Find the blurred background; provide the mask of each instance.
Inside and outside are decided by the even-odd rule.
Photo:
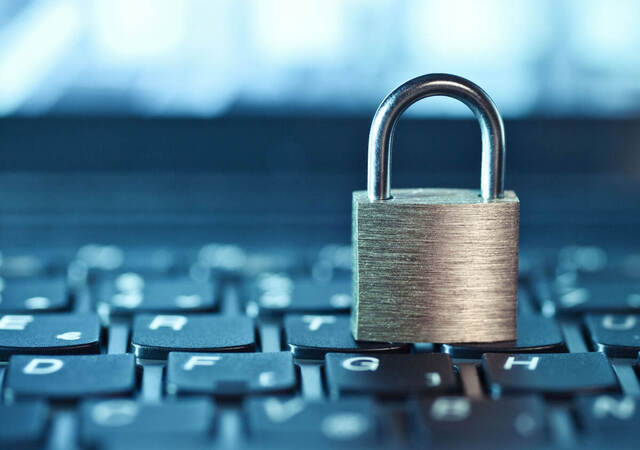
[[[170,240],[260,239],[270,229],[283,240],[293,239],[286,226],[297,227],[301,239],[349,241],[351,191],[365,187],[367,134],[371,118],[381,99],[401,82],[429,72],[451,72],[473,80],[490,94],[505,118],[507,142],[507,188],[516,190],[522,201],[523,241],[559,239],[591,242],[607,233],[619,240],[623,229],[628,232],[623,244],[640,243],[640,71],[640,1],[634,0],[607,2],[592,0],[456,0],[322,1],[272,0],[0,0],[0,193],[0,224],[2,245],[34,242],[27,228],[51,241],[128,238],[136,242],[152,233],[122,234],[123,228],[143,226],[171,233]],[[454,186],[475,188],[479,185],[480,143],[478,125],[465,105],[449,99],[432,98],[412,106],[397,128],[393,160],[393,187]]]
[[[0,0],[0,295],[0,310],[11,311],[24,290],[26,310],[54,307],[111,316],[107,352],[125,352],[132,316],[140,311],[178,312],[170,298],[190,281],[214,281],[224,314],[276,317],[287,311],[346,312],[350,297],[352,191],[366,188],[367,143],[371,119],[380,101],[402,82],[425,73],[446,72],[469,78],[487,91],[504,117],[507,145],[505,186],[520,198],[520,313],[528,315],[520,349],[533,352],[597,350],[616,357],[611,359],[624,394],[639,395],[640,297],[640,0]],[[554,437],[558,448],[599,448],[581,439],[597,421],[587,414],[586,394],[617,388],[603,360],[552,359],[542,372],[506,383],[473,363],[458,374],[466,393],[476,397],[528,391],[548,394],[550,408],[528,403],[499,412],[506,421],[513,410],[515,427],[503,437],[530,449],[544,433]],[[481,141],[478,123],[462,102],[432,97],[411,106],[395,128],[391,187],[454,187],[480,189]],[[92,436],[89,411],[55,403],[48,448],[69,449],[76,434]],[[620,415],[635,403],[598,402],[602,428],[634,440],[634,446],[603,444],[601,448],[637,448],[639,415]],[[252,430],[243,413],[225,400],[216,406],[216,430],[222,448],[233,448],[231,437]],[[155,403],[176,386],[165,386],[162,366],[146,366],[137,383],[142,399]],[[365,426],[350,412],[325,417],[309,410],[292,420],[306,433],[306,416],[319,422],[324,433],[335,422],[346,423],[337,440]],[[319,399],[332,381],[318,366],[300,370],[302,393]],[[415,421],[403,413],[403,401],[394,400],[380,421],[407,432]],[[0,405],[21,396],[20,381],[10,390],[12,377],[21,373],[0,367]],[[260,325],[259,347],[277,350],[285,333],[275,318],[266,333]],[[179,308],[210,309],[191,295],[178,296]],[[166,417],[149,409],[152,415],[124,427],[138,432],[147,422]],[[247,383],[225,379],[215,389],[234,390]],[[282,418],[299,414],[298,406],[282,403]],[[563,318],[558,322],[539,322],[533,311]],[[449,346],[454,356],[474,353],[475,349]],[[308,353],[338,344],[309,342]],[[421,446],[439,433],[428,422],[429,435],[416,441]],[[581,363],[585,373],[567,374],[573,363]],[[606,413],[630,420],[625,429]],[[492,425],[486,434],[492,444],[499,431]],[[183,447],[190,442],[186,433],[174,435]],[[567,377],[576,379],[576,393],[567,389]],[[486,427],[472,423],[468,436]],[[634,313],[613,318],[596,313]]]
[[[310,1],[284,0],[135,0],[1,0],[0,5],[0,115],[42,115],[49,114],[175,116],[209,117],[230,114],[370,114],[386,91],[417,74],[447,71],[470,78],[489,91],[506,117],[551,116],[629,117],[640,113],[640,1],[620,0],[612,3],[595,0],[436,1],[416,0],[314,0]],[[415,116],[465,116],[466,108],[452,101],[433,101],[411,108]]]

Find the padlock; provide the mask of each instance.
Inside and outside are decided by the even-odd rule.
[[[519,221],[519,200],[513,191],[504,191],[505,140],[502,119],[493,101],[479,86],[461,77],[445,74],[431,74],[418,77],[403,84],[385,98],[375,113],[369,134],[367,191],[355,191],[352,197],[353,290],[355,303],[352,309],[351,328],[355,340],[413,343],[417,342],[449,343],[509,341],[516,339]],[[480,124],[482,141],[481,190],[440,188],[390,189],[391,150],[394,128],[399,117],[414,102],[430,96],[447,96],[461,101],[471,109]]]

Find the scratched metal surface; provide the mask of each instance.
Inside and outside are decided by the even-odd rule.
[[[370,202],[365,191],[353,193],[354,300],[352,327],[356,339],[393,342],[495,342],[516,339],[516,324],[519,218],[519,200],[513,191],[506,191],[504,198],[483,202],[475,190],[453,189],[406,189],[392,191],[393,198],[385,201]]]

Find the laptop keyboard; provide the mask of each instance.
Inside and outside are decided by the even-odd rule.
[[[640,349],[640,255],[592,247],[571,247],[522,255],[517,342],[489,344],[440,345],[354,342],[349,329],[351,249],[347,246],[328,245],[317,251],[248,251],[234,245],[211,244],[195,250],[125,249],[109,245],[87,245],[74,252],[4,253],[0,267],[0,448],[303,448],[362,448],[487,447],[519,445],[525,448],[633,447],[640,416],[636,411],[640,394],[637,362]]]

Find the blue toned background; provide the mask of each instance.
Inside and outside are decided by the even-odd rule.
[[[640,1],[615,1],[457,1],[139,0],[0,0],[0,226],[2,245],[29,245],[36,239],[71,244],[122,239],[201,243],[210,240],[263,240],[266,232],[281,240],[349,241],[351,191],[365,187],[368,125],[377,105],[390,90],[411,77],[431,72],[452,72],[474,80],[492,96],[505,118],[507,142],[507,189],[515,189],[522,201],[522,243],[590,243],[608,234],[626,245],[640,244],[640,65]],[[466,107],[452,100],[433,98],[412,106],[397,128],[393,160],[393,187],[454,186],[475,188],[479,185],[480,139],[478,126]]]
[[[279,114],[369,115],[384,94],[404,80],[426,72],[452,72],[474,80],[491,94],[506,117],[550,116],[627,117],[640,113],[640,3],[636,0],[599,1],[595,0],[440,1],[292,0],[182,0],[59,0],[0,1],[0,115],[78,114],[209,117],[230,114]],[[416,116],[456,116],[468,114],[463,106],[445,100],[419,104],[410,111]]]

